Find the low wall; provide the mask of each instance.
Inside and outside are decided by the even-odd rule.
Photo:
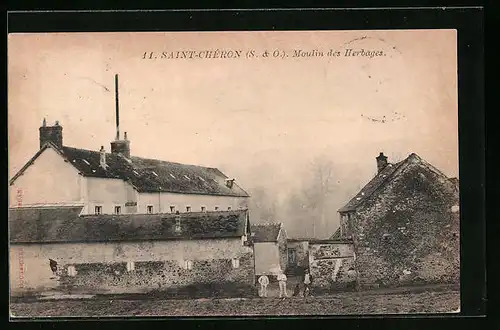
[[[323,292],[349,290],[354,290],[356,287],[356,282],[357,276],[355,268],[355,261],[354,248],[352,243],[340,242],[325,242],[323,243],[309,243],[309,267],[313,280],[311,287],[315,292]]]

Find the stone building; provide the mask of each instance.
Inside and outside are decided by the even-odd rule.
[[[83,206],[49,206],[45,207],[15,208],[9,210],[10,252],[10,281],[11,295],[36,294],[49,291],[91,293],[145,293],[155,291],[176,291],[188,294],[207,295],[217,294],[217,290],[236,290],[232,294],[240,295],[253,292],[254,276],[254,262],[253,249],[248,242],[250,226],[248,212],[244,210],[199,212],[174,214],[145,214],[89,215],[82,214]]]
[[[171,288],[202,284],[229,283],[254,284],[254,265],[253,250],[246,240],[250,230],[248,214],[248,194],[235,181],[216,168],[132,156],[127,132],[120,136],[118,97],[118,76],[116,76],[116,137],[110,144],[110,153],[102,146],[94,151],[66,146],[63,142],[63,128],[58,121],[50,127],[44,119],[39,131],[39,149],[10,181],[9,219],[11,288],[13,292],[32,290],[38,291],[53,288],[76,288],[89,291],[146,291],[155,288]],[[50,271],[57,263],[57,275]],[[51,275],[61,281],[51,280]]]
[[[270,275],[275,274],[277,269],[280,269],[286,272],[287,266],[287,249],[286,245],[287,239],[286,231],[281,223],[273,223],[269,224],[253,224],[251,227],[251,241],[254,248],[255,258],[255,272],[256,276],[265,275]]]
[[[414,153],[402,161],[392,164],[387,161],[387,157],[381,153],[377,158],[377,174],[343,207],[339,211],[341,218],[341,225],[332,239],[352,239],[354,245],[355,263],[360,287],[371,287],[442,283],[459,283],[460,255],[459,234],[459,188],[457,179],[448,177]]]

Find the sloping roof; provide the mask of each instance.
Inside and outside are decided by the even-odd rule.
[[[360,205],[370,196],[376,192],[386,182],[387,182],[396,171],[405,161],[400,162],[395,164],[390,163],[362,188],[354,198],[353,198],[345,205],[338,212],[343,212],[354,211]]]
[[[282,223],[273,223],[271,224],[257,224],[251,225],[252,240],[255,242],[277,242],[279,233],[282,227]]]
[[[51,143],[47,143],[34,156],[11,180],[11,185],[18,176],[24,172],[43,151],[49,147],[55,150],[67,161],[71,164],[84,176],[90,177],[122,179],[130,183],[140,192],[165,192],[195,194],[201,194],[242,197],[247,197],[250,195],[235,183],[230,189],[226,184],[228,177],[216,168],[205,167],[137,157],[126,158],[118,154],[106,153],[106,164],[109,166],[105,169],[100,166],[100,155],[99,151],[88,150],[64,146],[59,149]]]
[[[53,207],[33,208],[15,208],[9,209],[9,230],[11,243],[50,243],[132,241],[157,240],[176,240],[242,237],[248,229],[248,215],[246,210],[225,211],[217,212],[204,212],[173,214],[134,214],[112,215],[88,215],[79,216],[82,207]],[[176,231],[177,223],[180,223],[180,232]]]
[[[404,160],[394,164],[390,163],[362,188],[355,197],[352,198],[348,203],[337,211],[341,213],[354,211],[371,196],[375,194],[383,187],[394,178],[394,174],[398,172],[398,171],[412,162],[418,162],[426,166],[444,177],[447,177],[437,169],[414,153],[412,153]]]
[[[330,238],[331,240],[340,239],[341,237],[341,233],[340,226]]]

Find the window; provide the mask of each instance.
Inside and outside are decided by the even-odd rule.
[[[148,214],[152,214],[153,212],[153,206],[152,205],[148,205],[147,208],[147,212]]]
[[[127,262],[127,271],[130,272],[135,270],[135,263],[133,262]]]
[[[181,223],[180,218],[176,218],[175,229],[176,232],[180,232],[181,230]]]
[[[239,268],[239,259],[237,258],[233,258],[232,261],[232,267],[235,268]]]
[[[102,214],[102,206],[95,206],[95,214],[98,215]]]
[[[114,213],[117,214],[121,214],[121,206],[115,206]]]
[[[201,211],[204,212],[206,211],[206,207],[205,206],[201,206]]]
[[[193,262],[190,260],[185,260],[183,266],[184,269],[188,270],[192,270],[193,266]]]
[[[170,210],[173,214],[175,211],[175,206],[170,206]]]
[[[191,212],[191,207],[190,206],[186,206],[186,212]]]
[[[49,263],[51,271],[52,271],[53,275],[56,275],[58,268],[58,266],[57,261],[53,260],[54,259],[49,259]]]
[[[230,205],[227,209],[229,211],[232,209]]]
[[[214,210],[217,211],[219,210],[219,207],[217,206],[215,206]]]
[[[70,276],[76,276],[76,270],[74,266],[68,266],[67,270],[67,274]]]

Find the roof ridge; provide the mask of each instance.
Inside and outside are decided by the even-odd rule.
[[[362,187],[344,206],[339,209],[339,212],[346,212],[350,210],[341,211],[354,200],[355,200],[360,193],[374,180],[381,175],[386,168],[390,166],[394,168],[392,172],[388,175],[383,178],[372,190],[368,195],[364,195],[364,199],[360,200],[358,204],[354,206],[354,209],[358,207],[366,201],[370,197],[378,191],[380,187],[384,184],[395,174],[397,170],[401,168],[402,165],[408,162],[413,153],[401,161],[394,163],[389,163],[385,166],[383,170],[379,172]]]
[[[262,226],[277,225],[282,225],[282,223],[280,222],[278,223],[256,223],[251,225],[254,226]]]
[[[212,167],[196,164],[192,164],[177,162],[166,160],[161,159],[144,157],[138,156],[131,156],[130,159],[136,159],[150,161],[162,162],[172,164],[187,166],[198,167],[209,169],[217,169],[216,167]],[[76,150],[91,152],[95,153],[99,153],[99,151],[97,150],[82,148],[63,145],[64,146],[61,148],[66,148]],[[114,154],[111,152],[106,152],[106,154]]]
[[[179,165],[196,167],[200,168],[209,169],[214,169],[218,170],[218,168],[214,167],[207,166],[196,164],[190,164],[165,160],[160,159],[152,158],[137,156],[132,156],[130,157],[133,161],[134,157],[136,159],[148,161],[152,161],[166,163]]]

